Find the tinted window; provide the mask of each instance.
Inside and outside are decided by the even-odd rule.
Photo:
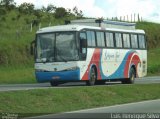
[[[106,36],[106,41],[107,47],[114,47],[114,46],[113,33],[108,33],[107,31]]]
[[[121,33],[115,33],[116,46],[116,47],[121,48],[122,48],[122,38]]]
[[[95,35],[94,31],[87,31],[87,40],[88,46],[96,46],[95,39]]]
[[[144,49],[145,47],[145,39],[144,35],[138,35],[139,41],[139,48],[140,48]]]
[[[123,34],[123,40],[124,48],[130,48],[130,39],[129,34]]]
[[[131,34],[131,42],[132,48],[138,48],[138,44],[137,35],[135,34]]]
[[[80,53],[85,54],[87,52],[86,49],[87,44],[86,37],[86,33],[80,33]]]
[[[104,37],[104,32],[96,32],[97,38],[97,45],[100,46],[105,46]]]
[[[80,33],[80,39],[86,39],[86,33]]]

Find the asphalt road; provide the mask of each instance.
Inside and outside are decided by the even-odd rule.
[[[76,87],[85,86],[85,82],[73,82],[75,83],[70,83],[62,84],[56,87],[52,87],[51,88],[50,83],[45,83],[29,84],[14,84],[4,85],[0,85],[0,91],[9,91],[24,90],[38,89],[53,88],[69,88]],[[143,78],[140,78],[135,80],[135,84],[145,84],[156,83],[160,83],[160,77],[147,77]],[[119,85],[120,84],[121,86],[121,82],[106,82],[106,86],[111,85],[111,86],[117,84],[115,85]]]
[[[105,107],[99,108],[90,109],[77,111],[64,113],[60,114],[54,114],[42,116],[35,117],[29,118],[32,119],[36,119],[34,118],[43,119],[64,119],[106,119],[110,118],[114,119],[160,119],[160,99],[158,100],[154,100],[141,102],[125,104],[112,106]],[[131,117],[132,115],[132,118]],[[136,118],[133,118],[134,117]]]

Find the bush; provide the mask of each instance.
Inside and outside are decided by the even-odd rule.
[[[160,67],[159,69],[160,65],[155,65],[153,66],[148,67],[148,73],[151,74],[152,74],[160,72]]]

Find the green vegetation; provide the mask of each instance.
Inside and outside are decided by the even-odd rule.
[[[19,6],[15,6],[14,0],[1,0],[0,5],[0,84],[17,83],[35,83],[34,70],[33,56],[30,55],[30,44],[32,40],[34,40],[36,31],[41,27],[44,27],[64,24],[65,20],[79,19],[83,18],[83,12],[76,7],[74,7],[72,11],[71,9],[59,8],[53,5],[49,5],[40,9],[35,9],[33,4],[29,3],[24,3]],[[20,91],[0,92],[0,113],[6,112],[10,113],[22,113],[26,116],[35,115],[40,115],[37,113],[56,113],[89,108],[106,106],[124,103],[135,102],[144,100],[159,99],[160,97],[159,93],[160,91],[159,84],[147,84],[145,85],[121,85],[111,86],[89,87],[76,87],[64,89],[44,89],[24,91]],[[148,40],[148,71],[149,75],[153,75],[157,74],[160,75],[160,61],[160,33],[159,35],[160,28],[160,24],[151,23],[145,22],[137,22],[137,29],[144,29],[146,32]]]
[[[51,25],[55,25],[64,24],[64,21],[67,20],[82,18],[83,16],[83,12],[76,7],[72,10],[63,8],[58,8],[53,5],[48,5],[47,8],[43,7],[40,9],[35,9],[33,4],[31,3],[22,3],[20,6],[16,7],[14,1],[15,0],[2,0],[0,3],[0,12],[1,10],[0,19],[0,66],[10,66],[25,65],[32,64],[33,57],[30,54],[30,42],[34,40],[36,31],[41,27],[47,27]]]
[[[148,75],[160,75],[160,61],[159,63],[160,59],[160,48],[156,48],[158,49],[150,49],[148,52]]]
[[[160,48],[160,32],[159,34],[160,28],[160,24],[153,23],[147,22],[137,22],[136,27],[138,28],[136,29],[141,29],[145,30],[147,38],[147,43],[149,51],[151,49],[157,48]]]
[[[137,25],[137,29],[144,29],[146,33],[147,38],[148,52],[148,75],[160,75],[160,61],[159,63],[160,59],[160,35],[159,30],[160,32],[160,24],[151,23],[147,22],[138,22]]]
[[[66,20],[79,19],[83,17],[83,12],[76,7],[75,6],[72,10],[70,9],[66,9],[61,7],[59,8],[51,4],[46,7],[42,7],[41,9],[35,9],[33,4],[24,2],[20,6],[16,6],[14,2],[14,0],[1,0],[0,5],[0,84],[13,83],[31,83],[35,82],[34,71],[34,65],[33,60],[34,60],[33,56],[30,55],[30,43],[34,40],[36,31],[41,27],[47,27],[51,25],[57,25],[64,24],[65,19]]]
[[[34,40],[36,31],[41,27],[45,27],[53,25],[59,25],[64,24],[65,19],[66,20],[79,19],[83,18],[83,12],[76,7],[75,7],[71,10],[72,9],[67,9],[60,7],[60,8],[55,6],[51,4],[46,7],[42,7],[41,9],[35,9],[34,5],[31,3],[23,3],[19,6],[15,6],[14,0],[2,0],[0,3],[0,84],[5,83],[23,83],[23,81],[26,83],[33,82],[34,76],[34,71],[33,67],[34,65],[33,60],[33,56],[30,55],[30,43]],[[149,48],[148,57],[148,71],[149,75],[160,74],[160,70],[159,69],[160,63],[156,62],[160,59],[159,53],[160,47],[160,33],[159,35],[160,28],[160,24],[151,23],[147,22],[138,22],[137,24],[137,28],[140,29],[144,29],[146,32],[148,40],[148,50]]]
[[[15,84],[20,83],[18,84],[29,83],[34,83],[36,82],[34,74],[34,69],[31,65],[30,67],[28,66],[20,66],[18,67],[0,67],[0,83],[3,84]]]
[[[0,104],[0,113],[22,113],[26,116],[43,114],[52,113],[57,113],[76,110],[84,109],[89,108],[100,107],[126,103],[142,101],[146,100],[159,99],[160,97],[159,93],[160,91],[159,84],[145,84],[141,85],[122,85],[110,86],[88,87],[79,87],[55,89],[42,89],[36,90],[20,91],[4,92],[0,92],[0,102],[4,102]]]

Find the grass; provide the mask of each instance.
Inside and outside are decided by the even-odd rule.
[[[0,67],[0,84],[17,84],[17,83],[21,84],[26,83],[34,83],[36,82],[34,74],[34,70],[33,67],[23,66],[19,66],[21,67]]]
[[[148,47],[149,48],[151,49],[160,47],[160,36],[159,32],[160,28],[160,24],[153,23],[149,22],[137,22],[136,24],[136,28],[139,29],[143,29],[145,31],[147,39]]]
[[[156,48],[158,49],[153,49],[148,51],[148,75],[160,75],[160,67],[159,69],[160,65],[160,61],[159,63],[160,59],[160,55],[159,51],[160,53],[160,48]]]
[[[0,113],[17,113],[24,114],[21,116],[27,116],[43,114],[56,113],[83,109],[108,106],[112,105],[119,104],[149,100],[156,99],[160,99],[159,91],[160,92],[159,84],[140,84],[138,85],[120,85],[110,86],[88,87],[75,87],[71,88],[47,89],[40,89],[24,91],[22,91],[0,92]]]

